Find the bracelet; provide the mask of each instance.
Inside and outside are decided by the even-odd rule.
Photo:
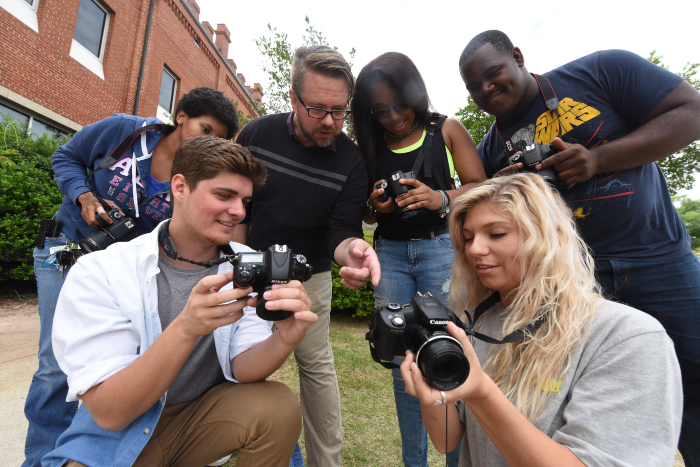
[[[370,203],[370,199],[372,198],[368,198],[366,205],[367,209],[367,212],[371,215],[376,218],[377,217],[380,215],[379,211]]]
[[[451,199],[449,195],[446,191],[443,191],[443,192],[447,199],[446,204],[446,205],[448,208],[451,202]]]
[[[449,206],[449,201],[448,203],[449,196],[442,190],[438,190],[442,197],[443,201],[441,209],[438,211],[438,215],[442,218],[444,218],[446,214],[450,213]]]

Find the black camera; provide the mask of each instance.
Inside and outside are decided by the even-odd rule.
[[[124,242],[132,240],[137,237],[136,226],[133,219],[124,216],[116,206],[110,206],[105,210],[107,215],[112,219],[113,223],[109,224],[98,214],[96,214],[97,221],[104,226],[93,233],[80,240],[79,244],[82,251],[85,254],[105,249],[115,242]]]
[[[378,307],[372,314],[368,323],[370,331],[366,335],[373,358],[376,362],[391,361],[396,356],[404,356],[407,349],[415,355],[416,363],[429,385],[440,390],[454,389],[465,382],[471,368],[460,343],[447,332],[447,325],[451,320],[457,325],[458,318],[429,293],[423,294],[417,292],[409,304],[401,305],[393,303],[383,307]]]
[[[265,306],[266,300],[262,297],[266,291],[270,290],[273,283],[287,283],[293,280],[306,281],[310,279],[312,275],[313,267],[307,263],[306,259],[303,255],[295,254],[285,245],[273,245],[263,252],[251,252],[239,253],[233,256],[230,261],[233,266],[233,283],[240,288],[245,288],[255,284],[257,288],[258,297],[256,305],[257,315],[262,319],[270,321],[277,321],[286,319],[293,315],[293,312],[282,310],[267,310]]]
[[[509,165],[514,165],[518,163],[523,163],[523,170],[527,172],[537,173],[551,184],[556,184],[556,175],[552,168],[548,167],[538,171],[535,166],[547,158],[559,152],[552,144],[542,145],[535,142],[530,145],[527,145],[521,153],[515,154],[508,159]]]
[[[384,193],[379,196],[378,200],[383,203],[388,201],[388,197],[391,196],[396,200],[407,194],[409,190],[413,189],[414,187],[410,185],[404,185],[399,182],[400,179],[416,179],[415,175],[413,171],[408,172],[396,171],[390,175],[389,180],[380,182],[377,184],[375,189],[384,188]],[[419,213],[417,210],[411,210],[406,206],[400,207],[396,206],[401,220],[404,220],[412,217]]]

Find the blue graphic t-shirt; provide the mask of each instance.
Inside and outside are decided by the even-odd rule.
[[[497,119],[499,130],[510,135],[519,151],[531,143],[549,144],[557,136],[567,143],[578,144],[590,149],[625,136],[640,126],[644,118],[682,81],[681,77],[659,67],[633,53],[620,50],[609,50],[594,53],[569,63],[546,74],[559,100],[558,118],[547,107],[540,93],[521,114],[510,119]],[[672,203],[663,174],[655,162],[616,173],[597,174],[588,181],[558,188],[572,210],[579,229],[597,259],[617,259],[633,261],[660,261],[681,257],[689,251],[690,238]],[[494,126],[477,147],[488,178],[508,165],[506,152]]]

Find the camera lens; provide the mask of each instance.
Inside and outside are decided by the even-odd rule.
[[[448,390],[453,389],[464,383],[468,376],[470,369],[469,363],[461,347],[457,341],[450,336],[435,336],[427,342],[417,353],[417,363],[427,382],[432,387],[442,390]]]
[[[110,236],[103,230],[99,230],[91,234],[86,237],[79,242],[80,247],[83,252],[88,253],[105,249],[114,242],[114,239]]]

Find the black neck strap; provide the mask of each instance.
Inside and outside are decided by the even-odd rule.
[[[480,317],[488,310],[501,301],[500,293],[496,292],[478,305],[474,311],[474,319],[469,313],[465,313],[468,319],[468,324],[464,323],[460,320],[454,317],[453,322],[458,326],[464,330],[467,335],[470,335],[484,342],[498,345],[517,342],[534,333],[543,325],[545,316],[542,316],[532,323],[507,335],[501,340],[496,339],[481,333],[472,330]],[[370,342],[369,347],[373,360],[388,369],[393,369],[400,367],[392,362],[385,362],[380,360],[376,354],[376,351]]]
[[[559,134],[562,135],[562,125],[558,113],[559,101],[550,82],[546,76],[532,73],[531,75],[535,78],[546,106],[556,117],[559,124]],[[505,149],[508,158],[509,158],[518,152],[518,151],[510,136],[498,128],[498,118],[495,122],[495,127],[499,137]]]
[[[173,242],[169,234],[169,227],[170,219],[159,229],[158,240],[165,253],[169,258],[209,268],[219,265],[230,260],[235,254],[229,244],[221,245],[220,248],[224,254],[221,258],[216,258],[206,263],[191,260],[177,256],[177,252]]]
[[[175,127],[171,125],[161,124],[150,124],[137,129],[127,136],[110,154],[103,158],[97,169],[93,173],[105,168],[110,167],[119,161],[134,142],[141,134],[150,131],[160,131],[166,135],[172,133],[175,129]]]

